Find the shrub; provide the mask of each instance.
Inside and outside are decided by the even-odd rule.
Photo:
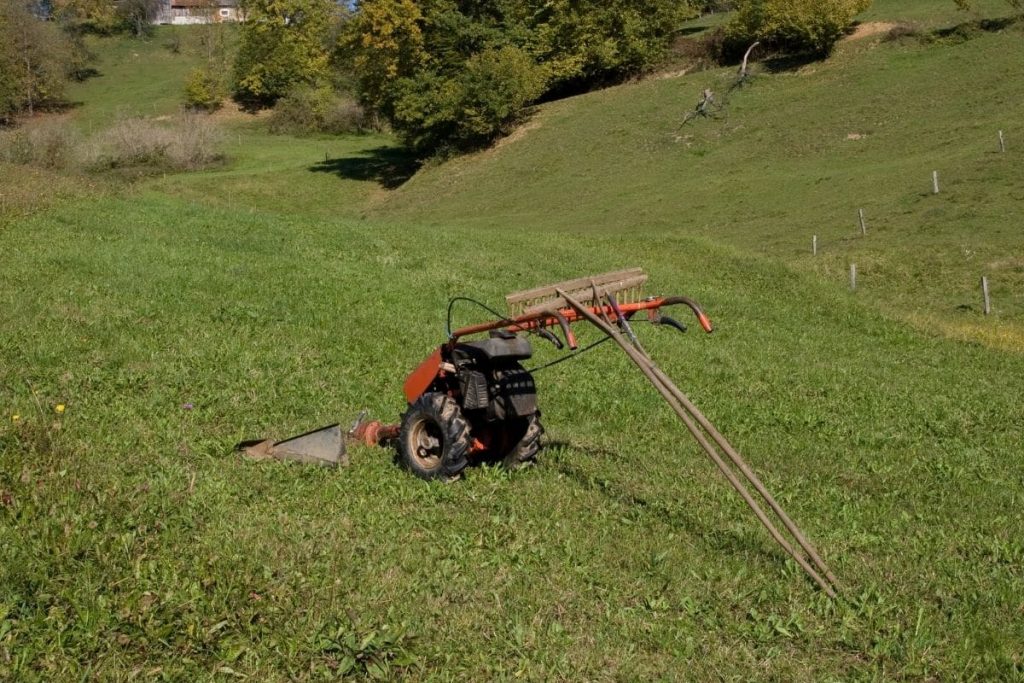
[[[705,69],[722,64],[725,58],[726,51],[725,42],[725,33],[723,27],[717,27],[697,37],[690,37],[682,36],[676,39],[671,48],[670,55],[670,62],[683,65],[688,69]]]
[[[222,82],[206,69],[195,68],[191,73],[186,82],[184,100],[187,107],[191,109],[211,112],[220,108],[227,94]]]
[[[870,0],[740,0],[737,11],[726,27],[726,36],[733,50],[739,50],[755,41],[762,41],[767,47],[795,54],[827,55],[845,32],[855,15],[866,9],[870,4]]]
[[[82,160],[85,167],[91,170],[122,169],[187,171],[201,169],[222,161],[225,157],[220,149],[221,137],[217,129],[199,115],[184,115],[171,126],[165,126],[148,120],[135,118],[123,119],[93,138],[84,151]]]
[[[453,77],[421,72],[416,78],[403,79],[397,83],[397,96],[392,117],[392,125],[414,149],[426,153],[476,148],[486,144],[499,135],[507,133],[521,117],[525,107],[544,92],[546,81],[544,68],[538,65],[521,49],[509,46],[494,50],[487,50],[470,58],[461,72]]]
[[[270,132],[295,134],[314,133],[340,134],[356,132],[368,128],[362,107],[352,98],[339,93],[327,86],[314,87],[301,86],[294,89],[275,104],[269,123]]]
[[[35,166],[51,169],[61,169],[73,164],[80,142],[74,131],[65,126],[55,123],[50,123],[6,132],[0,138],[0,160],[12,163]]]
[[[221,162],[226,157],[221,150],[222,139],[218,130],[200,115],[185,114],[169,125],[163,125],[146,119],[132,118],[123,119],[86,141],[71,129],[56,123],[36,125],[0,132],[0,161],[51,169],[66,169],[78,166],[91,170],[126,169],[164,171],[181,171],[198,170]]]

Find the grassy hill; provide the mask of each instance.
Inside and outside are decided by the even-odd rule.
[[[924,46],[917,39],[881,44],[879,36],[843,44],[829,61],[756,77],[752,85],[726,94],[735,77],[732,69],[641,82],[554,104],[540,110],[515,138],[479,155],[423,173],[392,196],[380,212],[445,225],[455,222],[480,227],[513,225],[578,234],[614,230],[637,237],[661,234],[699,236],[778,259],[844,287],[849,263],[858,265],[859,297],[876,300],[894,315],[927,329],[1019,350],[1024,349],[1024,268],[1017,215],[1024,175],[1018,153],[999,154],[997,132],[1021,141],[1024,100],[1017,96],[1015,65],[1005,58],[1019,47],[1023,29],[1018,26],[991,32],[974,29],[965,40],[944,39]],[[680,126],[706,86],[728,101],[718,120],[697,119]],[[981,304],[978,282],[983,274],[993,281],[996,315],[986,321],[977,315]],[[868,235],[859,237],[858,208],[865,211]],[[932,170],[939,171],[940,193],[932,196]],[[818,235],[819,257],[811,257],[812,235]]]
[[[1013,222],[1021,203],[1021,77],[1015,67],[1019,25],[925,43],[871,38],[844,44],[830,61],[760,75],[733,96],[721,119],[678,124],[704,86],[725,92],[727,70],[645,81],[546,105],[511,139],[484,153],[418,171],[386,137],[296,138],[265,135],[260,122],[220,114],[230,160],[222,169],[120,182],[9,167],[2,168],[0,331],[0,679],[322,680],[342,672],[417,680],[1012,679],[1024,676],[1020,485],[1024,481],[1021,331],[1023,255]],[[351,468],[339,471],[245,461],[229,450],[239,439],[295,433],[368,410],[384,419],[398,418],[404,375],[441,340],[447,297],[465,293],[495,304],[507,290],[634,264],[645,265],[658,292],[689,294],[704,304],[719,328],[713,336],[641,330],[652,354],[731,439],[815,542],[844,584],[841,600],[824,598],[782,555],[625,358],[607,347],[537,375],[548,440],[540,464],[521,474],[476,467],[457,485],[427,485],[395,469],[388,452],[356,447]],[[143,113],[156,81],[167,96],[152,115],[167,115],[187,69],[173,57],[129,62],[116,55],[167,53],[160,39],[117,46],[79,91],[73,120],[100,126],[122,107]],[[871,20],[922,19],[924,3],[878,3]],[[976,279],[992,278],[995,316],[980,315]],[[113,93],[109,79],[120,72],[141,85]],[[845,268],[858,263],[859,289],[848,292]],[[971,18],[948,12],[926,30]],[[868,235],[858,236],[857,208],[867,211]],[[995,130],[1007,135],[1008,153],[995,153]],[[943,192],[930,195],[930,173],[938,169]],[[558,355],[537,341],[537,363]],[[820,236],[819,257],[809,255],[811,234]]]

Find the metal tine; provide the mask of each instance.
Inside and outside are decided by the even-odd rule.
[[[611,292],[617,292],[641,288],[648,278],[641,268],[629,268],[623,270],[610,272],[561,282],[512,293],[506,296],[506,303],[509,311],[514,314],[524,314],[542,307],[564,308],[567,304],[555,294],[555,289],[562,289],[583,300],[589,300],[587,292],[595,283],[601,289]],[[595,306],[600,303],[595,301]]]
[[[670,389],[662,381],[646,354],[631,346],[613,326],[609,325],[564,291],[559,290],[558,294],[580,315],[596,326],[613,339],[629,356],[659,392],[733,487],[741,496],[773,538],[823,590],[829,597],[836,598],[836,592],[810,565],[802,554],[798,553],[775,526],[707,439]]]

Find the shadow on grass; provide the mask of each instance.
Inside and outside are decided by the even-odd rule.
[[[421,162],[407,150],[395,147],[382,146],[365,151],[361,156],[327,159],[308,168],[311,172],[330,173],[346,179],[376,182],[387,189],[395,189],[409,180],[421,166]]]
[[[676,35],[682,37],[700,33],[709,29],[711,27],[705,23],[701,25],[696,25],[682,28],[677,30]]]
[[[999,32],[1013,26],[1024,18],[1024,15],[997,18],[981,19],[962,23],[951,27],[934,30],[928,38],[943,42],[958,43],[967,41],[983,33]]]
[[[708,528],[691,516],[660,501],[652,501],[625,489],[610,481],[596,479],[562,460],[555,462],[549,461],[562,475],[583,487],[600,493],[625,506],[641,510],[658,518],[669,526],[683,531],[714,551],[725,553],[748,553],[755,554],[767,562],[781,566],[790,557],[778,549],[759,542],[753,543],[748,539],[738,536],[732,531]],[[584,448],[567,441],[546,442],[545,448],[560,448],[568,452],[584,453]],[[600,455],[611,461],[621,459],[621,454],[604,449],[587,446],[585,452]]]
[[[794,71],[813,63],[824,61],[828,56],[814,53],[802,53],[800,54],[781,54],[770,56],[762,61],[761,63],[765,70],[770,73],[780,73]]]

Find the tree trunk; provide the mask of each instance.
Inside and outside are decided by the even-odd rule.
[[[24,26],[21,34],[22,40],[21,50],[23,55],[22,59],[25,65],[25,85],[27,112],[30,117],[34,115],[34,82],[32,66],[30,38],[25,34]]]

